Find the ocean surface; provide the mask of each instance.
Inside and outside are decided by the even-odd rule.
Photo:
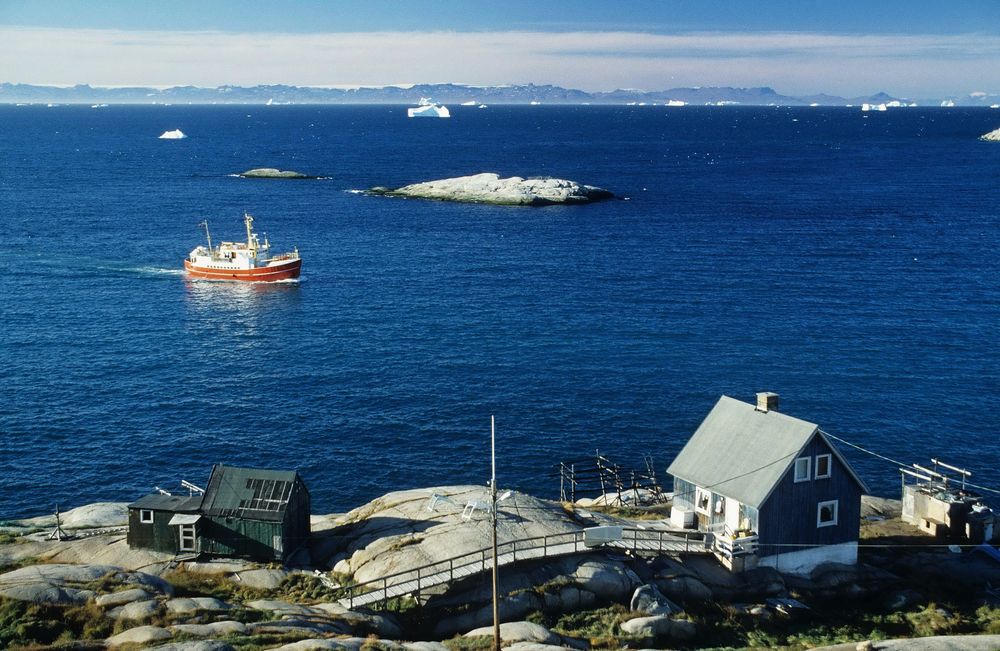
[[[134,500],[158,487],[178,491],[181,478],[204,486],[213,462],[299,470],[310,488],[314,513],[345,511],[391,490],[489,480],[490,414],[496,416],[498,484],[558,498],[557,464],[600,452],[626,467],[640,467],[649,454],[660,476],[722,393],[752,402],[756,390],[780,392],[782,410],[875,453],[907,463],[938,459],[973,470],[973,481],[1000,490],[1000,145],[976,137],[1000,126],[1000,110],[915,108],[863,114],[858,108],[453,107],[451,120],[407,120],[404,106],[1,107],[0,126],[0,519],[42,514],[100,500]],[[482,172],[571,179],[612,189],[621,199],[586,206],[527,208],[467,205],[367,196],[358,190]],[[246,285],[190,280],[181,273],[183,257],[204,239],[197,222],[208,219],[215,240],[242,238],[242,211],[249,211],[278,251],[298,246],[305,261],[300,282]],[[874,492],[898,497],[900,476],[893,464],[845,445],[841,447]],[[232,174],[266,165],[325,178],[290,181],[241,179]],[[181,141],[157,138],[173,128],[189,135]]]

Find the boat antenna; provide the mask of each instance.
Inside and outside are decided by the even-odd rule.
[[[209,250],[212,248],[210,234],[208,225],[207,220],[204,220],[197,225],[203,227],[205,231]]]

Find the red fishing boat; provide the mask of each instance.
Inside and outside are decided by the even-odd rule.
[[[291,252],[270,256],[270,245],[265,233],[263,244],[252,230],[253,217],[245,212],[244,217],[247,236],[246,242],[222,242],[213,248],[207,221],[203,221],[200,226],[204,227],[208,245],[195,247],[184,262],[185,269],[192,276],[209,279],[260,282],[294,279],[300,277],[301,261],[297,247]]]

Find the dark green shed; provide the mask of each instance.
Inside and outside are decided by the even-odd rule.
[[[147,548],[170,552],[185,552],[216,556],[241,557],[263,560],[282,560],[305,542],[310,532],[310,496],[304,483],[296,472],[234,467],[217,464],[213,468],[204,496],[180,497],[151,494],[130,505],[130,525],[128,539],[130,546]]]

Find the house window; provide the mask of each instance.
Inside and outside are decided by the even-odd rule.
[[[154,519],[153,511],[148,509],[140,509],[140,523],[153,523]]]
[[[704,514],[710,514],[711,502],[711,492],[699,487],[696,489],[695,510]]]
[[[828,478],[831,476],[831,454],[816,455],[815,474],[815,479]]]
[[[821,527],[834,526],[838,524],[838,500],[819,502],[817,510],[817,528]]]
[[[794,469],[794,482],[802,482],[810,480],[811,458],[809,457],[802,457],[795,460]]]
[[[196,543],[195,524],[187,524],[185,525],[179,525],[179,547],[180,551],[196,551]]]

